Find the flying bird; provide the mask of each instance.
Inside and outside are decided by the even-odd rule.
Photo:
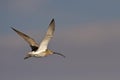
[[[51,51],[53,50],[48,49],[48,44],[51,39],[53,36],[55,29],[55,23],[54,19],[52,19],[48,27],[48,29],[46,33],[44,38],[43,39],[40,44],[37,44],[35,40],[27,35],[23,33],[12,27],[11,26],[12,30],[13,30],[27,42],[31,48],[31,51],[29,52],[28,53],[25,57],[24,59],[27,59],[31,57],[42,58],[40,57],[45,57],[52,54],[56,54],[61,56],[65,58],[66,57],[62,54],[57,52]]]

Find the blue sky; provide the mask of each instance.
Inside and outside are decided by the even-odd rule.
[[[0,0],[0,28],[1,26],[0,35],[1,39],[0,46],[1,55],[0,58],[1,67],[0,71],[0,75],[1,80],[41,80],[39,79],[46,80],[48,79],[53,80],[120,80],[120,57],[119,59],[120,53],[120,9],[119,11],[120,5],[120,0],[68,0],[70,1],[64,0],[8,0]],[[67,57],[64,59],[55,55],[44,58],[38,59],[33,58],[26,60],[22,60],[26,54],[30,49],[26,42],[21,39],[15,32],[10,29],[10,27],[14,27],[19,30],[29,35],[37,41],[40,42],[44,35],[49,23],[53,17],[56,23],[56,29],[54,38],[51,41],[49,45],[50,49],[63,53]]]

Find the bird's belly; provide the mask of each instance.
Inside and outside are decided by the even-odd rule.
[[[50,52],[44,51],[42,52],[36,52],[34,55],[34,57],[44,57],[50,55]]]
[[[36,53],[34,57],[38,57],[37,58],[46,56],[46,54],[44,52],[40,52],[42,53],[37,54]]]

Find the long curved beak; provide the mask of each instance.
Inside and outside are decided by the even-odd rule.
[[[61,56],[65,58],[66,56],[60,53],[54,52],[52,53],[55,54],[56,54]]]

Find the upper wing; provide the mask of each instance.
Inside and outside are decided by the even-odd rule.
[[[48,29],[44,38],[41,42],[38,49],[40,51],[45,51],[47,48],[49,42],[53,36],[55,29],[55,23],[54,19],[52,19],[49,25]]]
[[[36,41],[27,35],[19,31],[12,27],[11,27],[14,31],[26,41],[30,46],[32,50],[32,51],[36,51],[38,48],[38,44],[35,42]]]

